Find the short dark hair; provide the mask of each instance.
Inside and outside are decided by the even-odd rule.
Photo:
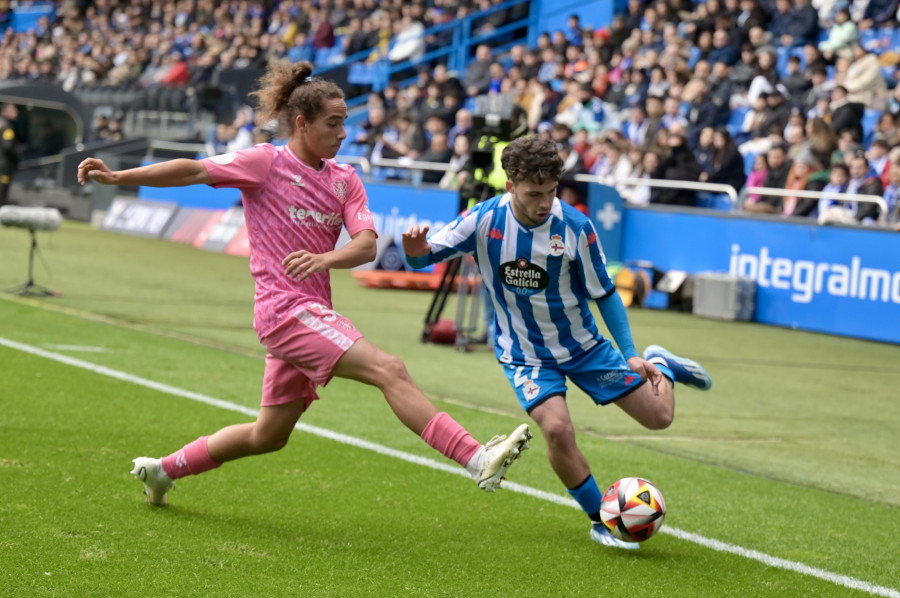
[[[563,162],[555,142],[532,136],[518,138],[511,142],[503,151],[501,155],[501,165],[507,176],[514,183],[528,180],[541,184],[551,181],[558,181],[562,173]]]

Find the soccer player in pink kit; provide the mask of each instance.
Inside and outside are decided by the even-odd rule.
[[[400,359],[379,349],[365,338],[348,319],[332,309],[329,270],[354,267],[375,259],[376,235],[364,188],[354,168],[332,161],[346,135],[343,124],[348,115],[343,93],[333,82],[311,77],[311,63],[271,63],[256,94],[264,119],[277,118],[289,138],[284,147],[268,144],[200,160],[180,159],[114,172],[100,160],[88,157],[78,167],[78,182],[166,187],[200,184],[241,189],[251,250],[250,268],[256,284],[254,326],[267,353],[260,411],[256,422],[233,425],[197,439],[162,459],[140,457],[134,460],[133,474],[143,481],[149,504],[163,505],[175,479],[204,472],[231,460],[283,449],[299,418],[317,397],[317,388],[336,376],[355,380],[378,387],[398,418],[432,447],[464,467],[483,490],[494,491],[531,436],[528,425],[522,424],[508,437],[499,435],[483,446],[459,424],[435,406],[414,383]],[[335,248],[342,224],[352,239],[340,248]]]

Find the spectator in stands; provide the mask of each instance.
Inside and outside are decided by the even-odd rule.
[[[587,214],[586,195],[588,184],[574,180],[576,175],[586,174],[583,158],[567,143],[557,144],[559,156],[562,160],[562,169],[558,183],[557,194],[560,200],[574,207],[583,213]]]
[[[847,186],[850,178],[848,166],[843,163],[838,163],[831,166],[828,182],[821,191],[826,195],[817,201],[816,209],[809,215],[818,216],[818,224],[850,224],[856,222],[854,211],[841,200],[835,198],[832,194],[842,194],[847,193]]]
[[[447,65],[439,62],[433,69],[432,74],[432,81],[436,84],[440,86],[440,92],[442,96],[450,95],[454,95],[461,98],[465,95],[465,90],[463,85],[454,72],[449,71]]]
[[[780,77],[776,68],[776,55],[774,51],[767,49],[757,50],[757,71],[750,83],[747,95],[748,102],[752,107],[760,93],[773,93]]]
[[[723,123],[727,122],[730,117],[731,111],[731,99],[734,93],[734,83],[731,77],[731,67],[720,61],[712,63],[712,68],[708,78],[710,86],[710,93],[713,104],[717,107],[718,111],[717,118],[718,122]]]
[[[467,95],[472,97],[481,95],[487,92],[490,86],[491,80],[490,66],[492,62],[491,51],[490,45],[482,44],[476,47],[475,56],[475,60],[471,61],[467,66],[464,81]],[[549,52],[553,55],[555,60],[555,53],[551,49]]]
[[[806,97],[807,92],[812,88],[812,81],[801,71],[801,57],[794,55],[790,55],[787,61],[785,73],[780,78],[780,82],[784,87],[794,104],[798,103],[795,99],[799,100]]]
[[[768,166],[766,154],[758,154],[754,159],[752,170],[747,179],[743,191],[747,192],[747,189],[765,186],[765,179],[768,173]],[[748,193],[743,200],[743,210],[749,212],[755,212],[753,206],[759,201],[761,196],[755,193]]]
[[[342,39],[344,49],[344,53],[349,59],[364,52],[368,52],[377,42],[377,35],[372,28],[371,21],[367,19],[365,20],[359,17],[355,17],[350,19]]]
[[[700,181],[706,181],[709,175],[712,159],[713,149],[713,137],[715,129],[711,126],[707,126],[700,130],[696,145],[693,150],[698,164],[701,170],[700,177]]]
[[[655,151],[640,152],[640,160],[633,162],[639,167],[631,173],[631,178],[651,179],[654,172],[658,169],[660,161],[659,155]],[[645,206],[649,205],[652,188],[648,186],[638,185],[631,187],[625,187],[621,192],[622,196],[630,205]]]
[[[417,63],[425,53],[426,46],[424,36],[425,27],[421,21],[415,19],[408,13],[394,23],[394,37],[387,55],[388,59],[394,62],[401,62],[407,60]]]
[[[731,79],[734,84],[736,93],[741,93],[745,92],[749,89],[751,82],[757,73],[758,67],[758,61],[756,51],[752,44],[748,42],[742,45],[739,59],[731,71]]]
[[[700,175],[700,168],[684,137],[680,135],[670,135],[668,141],[668,154],[662,158],[659,165],[651,178],[675,181],[683,181],[698,182]],[[653,188],[651,192],[650,201],[653,204],[696,206],[696,193],[693,189],[663,188]]]
[[[740,44],[746,44],[749,40],[749,32],[752,27],[765,28],[771,18],[756,0],[740,0],[740,12],[737,14],[735,23],[737,28]]]
[[[883,187],[888,186],[888,172],[890,163],[889,154],[891,147],[884,139],[875,138],[866,154],[871,169],[878,174],[882,182]]]
[[[843,163],[849,167],[849,161],[851,156],[859,149],[863,149],[859,139],[856,136],[856,132],[852,130],[848,129],[841,132],[838,136],[838,146],[832,155],[830,164]]]
[[[460,189],[467,183],[469,176],[469,170],[471,158],[471,143],[469,137],[461,134],[455,137],[453,143],[453,153],[448,163],[449,169],[442,177],[439,183],[440,187],[446,189]]]
[[[826,166],[830,164],[834,153],[838,146],[838,137],[834,130],[824,118],[815,117],[808,120],[806,126],[807,147],[820,164]]]
[[[315,50],[331,48],[335,45],[336,38],[333,24],[329,19],[330,16],[324,8],[319,10],[312,10],[310,13],[310,30],[312,33],[312,45]]]
[[[310,62],[314,60],[315,56],[315,50],[311,42],[309,41],[307,33],[303,31],[299,31],[294,35],[292,44],[287,51],[287,57],[292,63],[296,63],[304,61]]]
[[[744,160],[727,129],[718,127],[713,134],[713,154],[707,171],[709,175],[706,179],[701,175],[700,180],[712,183],[730,185],[739,193],[746,182],[747,177],[745,173]]]
[[[896,16],[898,8],[898,0],[869,0],[866,4],[858,25],[860,31],[876,29],[890,23],[896,23]]]
[[[419,155],[416,160],[422,162],[429,162],[445,164],[449,163],[453,155],[453,151],[448,146],[446,131],[435,131],[430,137],[428,148]],[[422,182],[430,184],[439,184],[445,173],[438,170],[424,170],[422,173]]]
[[[817,42],[819,30],[818,14],[808,0],[793,0],[793,6],[789,6],[787,22],[777,38],[782,46],[787,47],[803,46]],[[776,4],[780,13],[782,4],[786,3],[786,0],[776,0]]]
[[[740,57],[739,50],[731,38],[731,33],[724,29],[716,29],[712,36],[712,49],[705,58],[712,64],[720,61],[730,67],[736,65]]]
[[[622,131],[629,142],[638,147],[644,147],[647,139],[647,132],[649,128],[650,122],[647,117],[646,111],[644,105],[636,105],[631,108],[629,119],[623,126]]]
[[[207,157],[214,156],[226,153],[228,144],[234,137],[236,132],[230,124],[220,123],[209,131],[205,144],[205,152]]]
[[[783,130],[790,118],[791,112],[791,106],[785,97],[781,89],[776,87],[766,98],[767,112],[765,117],[757,130],[757,135],[759,136],[764,134],[774,127],[779,127]]]
[[[859,37],[856,23],[851,18],[849,8],[843,8],[836,13],[834,24],[828,29],[826,39],[818,43],[818,48],[823,54],[826,60],[832,61],[835,54],[846,52],[852,52],[852,45],[858,41]]]
[[[725,124],[724,113],[721,106],[716,103],[717,99],[713,97],[710,87],[709,78],[698,76],[691,80],[683,95],[682,100],[688,102],[688,142],[690,147],[696,147],[700,132],[707,127],[716,128]]]
[[[889,157],[887,168],[887,182],[884,186],[884,192],[883,197],[887,204],[888,212],[892,219],[896,221],[897,211],[900,204],[900,148],[895,148]],[[894,230],[900,230],[899,228]]]
[[[793,17],[791,13],[791,0],[775,0],[774,5],[774,10],[771,14],[771,20],[767,28],[773,39],[778,45],[785,45],[782,39],[785,36],[790,36],[790,32],[793,22]]]
[[[873,141],[881,138],[890,147],[900,145],[900,127],[898,127],[897,116],[894,112],[884,111],[879,117],[875,125]]]
[[[597,161],[591,173],[598,177],[599,181],[603,184],[620,188],[618,184],[621,180],[630,176],[633,169],[633,165],[622,143],[611,137],[605,136],[601,145],[602,159]]]
[[[789,190],[809,190],[810,179],[818,173],[824,172],[822,164],[816,159],[810,151],[804,150],[793,160],[784,189]],[[773,197],[772,201],[776,208],[776,212],[785,217],[794,216],[804,216],[814,209],[817,200],[806,198],[802,198],[795,196],[787,196],[785,197]],[[780,201],[780,209],[777,207]]]
[[[879,175],[870,166],[864,152],[859,151],[850,159],[849,178],[846,193],[853,194],[883,196],[884,188]],[[879,220],[880,215],[878,205],[870,202],[851,202],[847,207],[852,211],[857,221],[862,224],[873,225]]]
[[[787,149],[785,145],[781,144],[775,144],[766,153],[766,158],[768,166],[768,170],[766,178],[764,182],[764,187],[771,188],[784,188],[787,181],[788,174],[792,165],[787,156]]]
[[[887,86],[877,56],[865,50],[862,45],[857,43],[852,46],[852,61],[841,84],[847,91],[848,101],[861,103],[865,107],[882,110],[886,107],[887,97]]]
[[[852,101],[845,86],[840,85],[835,87],[831,94],[832,101],[830,105],[831,117],[831,126],[835,133],[839,135],[845,131],[851,131],[857,141],[861,141],[863,137],[862,120],[865,110],[865,104],[858,101]]]
[[[401,422],[439,452],[465,466],[482,489],[492,491],[529,437],[527,425],[520,426],[508,441],[482,446],[448,415],[439,411],[409,377],[401,361],[371,344],[350,321],[331,309],[330,269],[358,267],[376,257],[376,235],[364,188],[353,168],[332,162],[343,140],[347,110],[341,89],[331,82],[311,77],[312,64],[279,63],[268,71],[258,96],[265,121],[275,118],[291,131],[287,146],[258,146],[238,153],[231,160],[171,160],[124,171],[111,171],[100,159],[88,158],[78,165],[78,181],[128,185],[173,186],[200,184],[241,189],[251,249],[251,268],[258,290],[253,324],[267,353],[262,402],[256,422],[233,425],[197,439],[161,459],[135,458],[133,474],[143,481],[149,504],[164,505],[174,479],[215,469],[227,461],[280,450],[286,445],[300,417],[317,398],[317,390],[335,376],[356,380],[379,388]],[[345,245],[337,246],[342,221],[351,238]]]

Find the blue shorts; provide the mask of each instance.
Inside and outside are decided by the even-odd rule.
[[[615,401],[631,393],[643,384],[640,376],[631,370],[624,357],[607,339],[584,354],[562,364],[535,366],[504,364],[503,369],[523,409],[528,413],[548,398],[557,395],[565,395],[567,391],[566,381],[567,377],[589,396],[598,405],[605,405]]]

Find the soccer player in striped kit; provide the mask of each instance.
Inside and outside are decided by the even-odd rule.
[[[591,538],[603,544],[633,550],[639,545],[615,539],[601,522],[599,514],[602,495],[587,462],[576,443],[574,429],[565,399],[567,377],[600,405],[614,403],[649,430],[669,427],[674,415],[674,382],[679,382],[706,391],[713,384],[707,372],[695,361],[676,356],[659,346],[649,346],[641,357],[635,349],[625,309],[605,266],[605,258],[590,219],[555,196],[563,165],[554,142],[526,136],[512,142],[502,153],[501,164],[507,176],[506,193],[478,204],[429,238],[427,227],[409,227],[402,240],[408,263],[418,269],[465,253],[474,256],[495,308],[495,353],[522,407],[538,423],[546,440],[550,464],[570,493],[592,520]],[[618,348],[601,334],[588,306],[593,299]]]
[[[352,268],[373,260],[376,252],[376,235],[364,188],[354,168],[333,161],[345,137],[344,122],[348,114],[342,90],[332,82],[313,77],[310,62],[275,62],[270,65],[256,93],[264,121],[277,118],[288,137],[287,145],[260,144],[248,149],[199,160],[178,159],[121,171],[112,171],[100,160],[88,157],[78,166],[78,180],[84,185],[89,179],[104,184],[166,187],[199,184],[240,189],[251,250],[250,269],[256,284],[254,326],[267,352],[261,406],[256,422],[236,424],[199,438],[161,459],[142,457],[135,459],[132,473],[143,481],[149,504],[163,505],[175,479],[213,469],[228,461],[284,448],[299,418],[318,396],[317,390],[337,375],[378,387],[398,418],[432,447],[464,467],[482,490],[494,491],[531,436],[528,424],[520,425],[510,436],[497,436],[483,446],[447,413],[440,412],[409,377],[403,362],[367,341],[350,320],[332,308],[329,270],[336,268]],[[352,239],[340,248],[335,247],[343,225]]]

